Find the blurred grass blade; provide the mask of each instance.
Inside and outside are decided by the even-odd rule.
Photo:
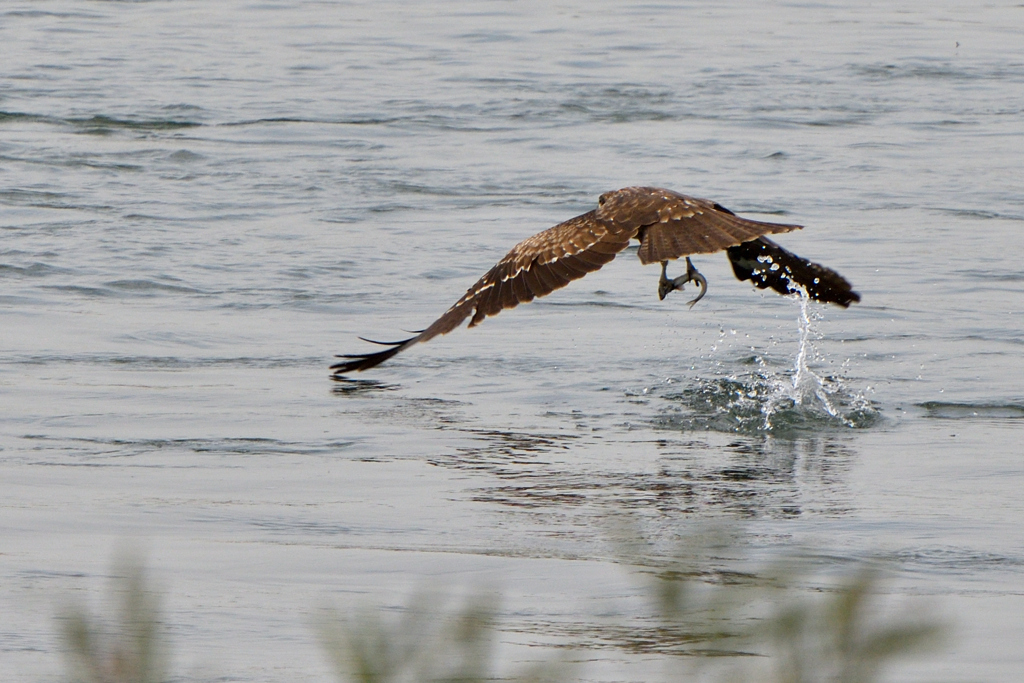
[[[115,574],[110,597],[118,604],[110,610],[114,617],[110,623],[93,616],[81,605],[67,608],[61,618],[62,636],[68,651],[71,680],[86,683],[163,683],[167,678],[159,612],[159,598],[147,585],[144,571],[138,562],[125,562]]]

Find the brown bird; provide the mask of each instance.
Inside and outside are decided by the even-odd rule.
[[[689,255],[725,250],[738,280],[750,280],[758,288],[770,288],[782,294],[795,293],[794,286],[803,288],[811,299],[847,307],[861,298],[839,273],[789,252],[763,235],[793,231],[803,226],[755,221],[741,218],[718,203],[652,187],[628,187],[600,195],[597,208],[521,241],[436,321],[413,337],[395,342],[364,341],[390,347],[380,352],[336,356],[345,359],[330,367],[335,377],[372,368],[411,346],[454,330],[472,313],[469,328],[488,317],[554,291],[608,263],[634,239],[640,242],[638,253],[642,265],[661,262],[662,270],[658,292],[661,299],[690,281],[699,285],[702,291],[689,303],[691,307],[706,294],[707,281],[690,262]],[[667,262],[686,256],[687,273],[674,279],[667,278]]]

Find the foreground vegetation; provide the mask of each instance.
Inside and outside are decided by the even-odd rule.
[[[839,575],[827,576],[809,554],[794,553],[755,568],[742,551],[745,539],[734,529],[712,529],[689,537],[670,557],[659,557],[634,534],[618,534],[621,559],[643,583],[650,604],[647,613],[625,616],[586,641],[565,643],[545,664],[516,672],[497,671],[495,648],[500,622],[497,596],[480,592],[453,607],[439,596],[422,593],[413,597],[401,613],[388,620],[380,610],[367,610],[346,618],[337,609],[327,612],[316,630],[339,683],[474,683],[499,679],[536,682],[577,680],[584,672],[572,663],[573,652],[597,645],[664,657],[664,679],[747,681],[865,683],[877,682],[896,659],[936,643],[943,630],[931,619],[887,616],[880,592],[884,568],[869,562],[857,563]],[[157,596],[149,589],[140,564],[125,564],[113,589],[115,607],[107,620],[90,615],[82,608],[70,608],[60,619],[68,655],[68,679],[85,683],[161,683],[171,679]]]

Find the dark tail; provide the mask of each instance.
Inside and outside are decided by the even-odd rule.
[[[379,365],[420,340],[420,334],[408,339],[396,342],[382,342],[361,338],[365,341],[376,344],[391,347],[385,350],[373,353],[363,354],[348,354],[335,357],[349,359],[330,366],[333,378],[341,378],[344,374],[356,371],[362,371]]]
[[[860,295],[853,290],[849,282],[835,271],[797,256],[765,237],[759,238],[727,249],[727,253],[736,276],[740,280],[750,280],[758,289],[770,288],[784,295],[797,292],[793,285],[802,287],[813,300],[825,303],[834,303],[846,308],[851,303],[860,301]]]

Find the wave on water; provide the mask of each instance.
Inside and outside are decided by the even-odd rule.
[[[121,118],[99,114],[87,117],[63,117],[25,112],[0,111],[0,123],[15,122],[24,122],[71,126],[84,133],[91,134],[108,134],[116,130],[142,131],[146,132],[153,131],[175,130],[203,126],[201,122],[177,118],[159,118],[127,117]]]
[[[169,438],[119,438],[71,437],[41,434],[25,434],[22,438],[37,444],[30,452],[38,464],[50,464],[64,466],[106,466],[123,467],[136,465],[131,459],[125,460],[126,456],[138,456],[159,453],[189,453],[226,456],[245,455],[296,455],[301,456],[334,455],[357,444],[356,440],[334,439],[291,441],[259,437]],[[193,464],[166,465],[161,466],[193,467]],[[46,457],[52,453],[58,460]]]
[[[792,368],[775,370],[761,355],[752,359],[755,369],[710,378],[697,378],[681,390],[671,390],[662,396],[672,406],[655,420],[655,427],[685,431],[714,431],[732,433],[795,436],[801,433],[871,427],[880,420],[880,412],[864,393],[850,388],[841,376],[821,376],[808,365],[820,357],[812,342],[816,337],[807,296],[800,296],[800,344]]]
[[[1024,404],[1018,403],[964,403],[929,401],[917,405],[926,411],[925,417],[943,419],[997,419],[1001,420],[1012,419],[1024,419]]]

